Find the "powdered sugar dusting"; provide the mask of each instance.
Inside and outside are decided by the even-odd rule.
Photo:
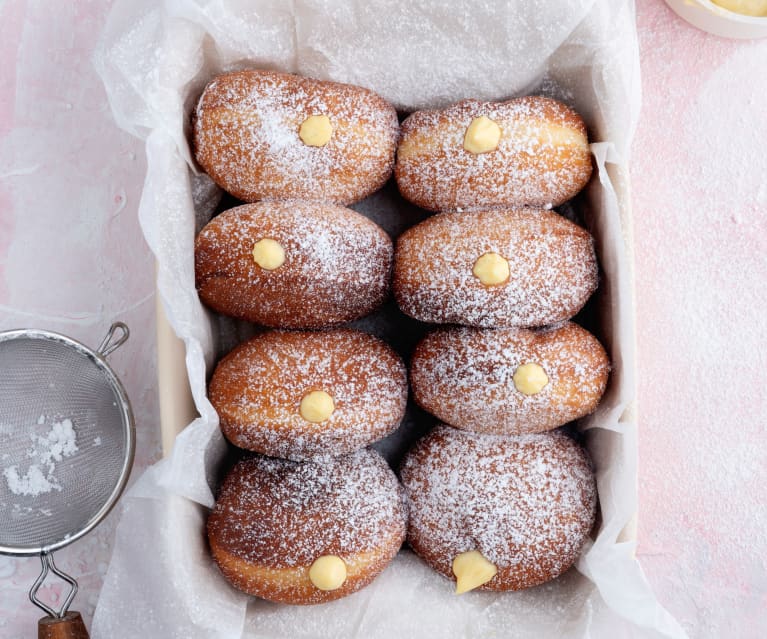
[[[404,415],[407,397],[407,378],[404,364],[397,354],[382,341],[365,333],[346,329],[313,333],[275,331],[264,333],[239,346],[220,362],[211,380],[209,396],[220,417],[221,427],[228,439],[238,446],[269,455],[298,460],[347,453],[384,437],[396,429]],[[302,397],[311,390],[324,390],[334,399],[335,411],[323,423],[312,423],[302,418],[298,410]]]
[[[558,205],[576,195],[589,180],[592,168],[585,126],[579,115],[561,103],[546,97],[530,96],[499,103],[465,100],[444,110],[415,112],[402,123],[402,141],[398,149],[395,174],[402,196],[424,208],[441,211],[494,206],[526,206],[549,207]],[[463,146],[464,136],[471,121],[478,116],[487,116],[498,124],[501,130],[501,137],[498,147],[489,153],[475,154],[466,151]]]
[[[34,460],[27,468],[25,472],[19,470],[19,465],[13,465],[4,469],[3,473],[9,489],[14,495],[36,496],[56,490],[61,492],[62,488],[55,476],[56,463],[74,454],[79,450],[76,441],[76,434],[71,419],[64,419],[53,423],[45,434],[30,433],[32,447],[27,453],[27,457]],[[44,425],[47,419],[42,414],[37,421],[37,425]]]
[[[486,330],[463,328],[442,329],[429,334],[417,348],[411,363],[411,381],[415,399],[423,408],[453,426],[477,432],[508,434],[538,432],[555,428],[586,415],[595,409],[605,389],[609,370],[609,360],[602,346],[589,332],[572,323],[543,330],[509,329]],[[518,366],[530,362],[540,364],[547,375],[549,381],[538,394],[526,395],[516,390],[513,377]]]
[[[767,128],[764,105],[767,77],[763,72],[767,40],[738,41],[715,38],[681,25],[670,12],[644,5],[643,30],[648,75],[643,74],[646,96],[631,165],[636,245],[640,428],[639,543],[637,555],[660,600],[675,614],[691,637],[758,637],[767,635],[765,608],[767,592],[767,499],[767,394],[763,391],[767,366],[765,296],[767,277],[767,155],[764,151]],[[675,132],[673,144],[668,144],[667,130]]]
[[[319,556],[329,554],[342,556],[375,550],[393,538],[403,540],[405,529],[405,508],[401,489],[393,472],[377,453],[365,449],[339,457],[322,464],[309,462],[300,463],[257,456],[240,461],[225,480],[215,507],[208,521],[209,534],[216,537],[218,545],[244,561],[271,568],[286,568],[309,565]]]
[[[527,209],[496,210],[446,213],[431,217],[403,234],[397,241],[394,277],[394,289],[397,301],[403,312],[421,321],[462,324],[484,327],[511,326],[542,326],[568,319],[580,310],[597,287],[598,279],[597,263],[592,238],[585,230],[553,212]],[[506,284],[488,287],[482,284],[472,271],[476,258],[489,251],[498,253],[509,262],[510,278]]]
[[[243,71],[219,76],[207,86],[197,106],[194,129],[197,160],[218,184],[234,195],[246,201],[269,199],[307,199],[349,204],[360,200],[381,187],[391,174],[399,131],[396,111],[387,103],[368,89],[267,71]],[[301,123],[310,115],[328,115],[334,132],[329,142],[323,147],[311,147],[302,142],[298,134]]]
[[[452,578],[451,562],[458,553],[476,549],[498,567],[498,575],[487,584],[488,588],[518,589],[539,584],[559,575],[573,563],[593,526],[596,508],[596,489],[594,477],[586,454],[576,443],[561,433],[528,434],[514,437],[475,434],[440,426],[418,443],[405,459],[401,472],[410,510],[408,541],[417,553],[442,574]]]
[[[236,207],[216,216],[198,235],[195,247],[196,284],[203,302],[224,314],[274,327],[295,328],[316,328],[349,321],[368,314],[382,303],[388,294],[393,251],[391,239],[381,228],[363,216],[344,208],[326,204],[292,201],[272,201]],[[252,246],[263,237],[278,241],[285,251],[285,264],[272,271],[263,270],[253,261]]]

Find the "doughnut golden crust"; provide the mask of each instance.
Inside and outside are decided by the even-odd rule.
[[[557,577],[574,563],[593,526],[596,508],[595,480],[586,451],[562,433],[529,434],[513,437],[475,434],[440,426],[417,443],[404,459],[400,474],[409,504],[408,542],[416,553],[442,575],[454,580],[455,558],[475,550],[496,568],[471,585],[486,591],[518,590],[538,585]]]
[[[386,567],[399,550],[406,533],[406,513],[401,486],[384,460],[375,452],[363,449],[325,463],[297,462],[256,456],[240,461],[226,478],[207,524],[208,537],[213,557],[224,575],[233,586],[249,594],[273,601],[294,604],[317,604],[344,597],[366,586]],[[319,581],[311,569],[317,560],[324,557],[341,566],[341,574],[325,574],[329,579]]]
[[[423,408],[454,427],[484,433],[513,435],[551,430],[593,412],[605,391],[610,369],[607,353],[595,337],[577,325],[569,322],[559,326],[542,330],[449,328],[437,330],[424,338],[417,346],[411,361],[410,378],[415,401]]]
[[[401,358],[384,342],[366,333],[349,329],[316,332],[271,331],[260,334],[235,348],[217,365],[209,386],[209,399],[219,415],[221,429],[228,440],[239,447],[271,456],[297,460],[304,460],[348,453],[382,438],[396,429],[404,416],[407,397],[407,374]]]
[[[586,184],[591,176],[592,166],[585,125],[578,114],[562,103],[545,97],[529,96],[498,103],[466,100],[443,110],[414,112],[402,124],[395,174],[400,193],[407,199],[426,210],[439,211],[498,206],[522,206],[545,207],[557,206],[576,195]],[[501,132],[496,147],[493,133]],[[490,149],[473,153],[467,148]]]
[[[345,208],[327,204],[292,201],[274,201],[245,205],[228,210],[214,218],[202,229],[195,242],[196,284],[201,300],[214,310],[223,314],[277,328],[317,328],[347,322],[369,314],[387,298],[393,253],[392,241],[384,230],[360,214]]]
[[[230,73],[216,77],[206,87],[198,103],[193,123],[194,150],[197,161],[216,183],[239,199],[252,202],[267,199],[303,199],[349,204],[360,200],[382,187],[391,175],[399,130],[396,112],[386,101],[369,90],[351,85],[320,81],[282,73],[253,70]]]
[[[543,326],[571,318],[581,309],[598,285],[598,269],[592,238],[586,230],[551,211],[528,209],[497,209],[485,211],[438,214],[409,229],[398,238],[396,246],[393,288],[397,302],[404,313],[424,322],[461,324],[480,327]]]

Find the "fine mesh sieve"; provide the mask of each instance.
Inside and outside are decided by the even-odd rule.
[[[129,332],[124,323],[115,322],[96,351],[63,335],[34,329],[17,330],[0,333],[0,553],[11,555],[41,555],[43,569],[30,594],[31,601],[47,612],[51,624],[78,613],[66,613],[77,589],[76,581],[56,568],[51,553],[83,536],[103,519],[117,500],[127,481],[133,459],[135,438],[133,418],[126,393],[105,358],[127,340]],[[50,570],[69,583],[72,589],[57,612],[35,597]]]

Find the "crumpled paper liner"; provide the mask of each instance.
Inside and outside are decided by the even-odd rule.
[[[127,628],[146,637],[481,637],[682,637],[683,630],[655,600],[635,558],[630,525],[637,509],[637,478],[630,214],[628,210],[626,157],[639,110],[638,56],[631,0],[551,2],[425,2],[402,3],[306,0],[249,2],[245,0],[117,0],[95,59],[118,124],[146,140],[148,171],[139,214],[145,236],[158,261],[158,289],[171,325],[187,346],[187,373],[200,417],[180,434],[170,456],[147,471],[125,497],[113,556],[93,623],[93,637],[119,637]],[[572,104],[584,117],[591,133],[598,171],[581,202],[587,227],[594,233],[604,275],[592,311],[599,322],[597,332],[611,355],[614,373],[599,411],[581,424],[597,471],[601,513],[599,532],[574,569],[552,583],[519,593],[452,595],[451,585],[406,550],[371,586],[341,601],[310,607],[282,606],[244,596],[226,584],[208,554],[203,527],[226,446],[206,394],[206,378],[217,356],[248,334],[248,326],[215,316],[201,306],[194,287],[193,236],[212,214],[218,189],[194,168],[187,142],[189,114],[206,81],[221,71],[248,67],[268,68],[363,85],[376,91],[403,110],[442,106],[466,97],[498,99],[535,91],[554,95]],[[355,207],[376,218],[394,235],[416,219],[390,187]],[[395,460],[426,425],[416,416],[378,447]],[[386,309],[361,324],[388,338],[414,340],[414,334],[397,329]]]

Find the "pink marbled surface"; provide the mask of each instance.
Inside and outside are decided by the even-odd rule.
[[[767,500],[767,396],[764,391],[767,366],[767,152],[767,40],[740,42],[713,37],[686,25],[661,2],[640,2],[638,18],[643,76],[643,111],[633,149],[631,170],[635,227],[640,421],[640,473],[639,558],[660,600],[695,637],[767,637]]]
[[[763,390],[767,328],[764,299],[767,276],[767,187],[762,184],[766,170],[767,42],[731,42],[708,36],[679,21],[660,0],[637,1],[645,106],[631,157],[635,227],[641,435],[639,557],[659,598],[694,637],[764,637],[767,633],[766,510],[763,487],[767,481],[767,401]],[[137,416],[139,443],[135,476],[159,455],[154,362],[153,266],[135,217],[144,168],[140,144],[116,128],[89,58],[110,2],[81,0],[65,3],[0,0],[0,101],[0,328],[22,325],[46,326],[94,344],[114,318],[125,319],[134,331],[129,345],[115,355],[114,366],[127,385]],[[0,559],[0,637],[30,637],[39,612],[26,601],[26,591],[39,570],[37,560]],[[58,555],[60,565],[78,576],[82,588],[76,604],[89,622],[109,556],[115,517]],[[94,254],[88,247],[105,244],[107,254]],[[54,599],[60,591],[54,585],[46,594]]]
[[[109,360],[128,391],[136,418],[137,448],[133,479],[160,455],[155,365],[154,261],[143,240],[136,214],[145,165],[141,143],[115,127],[104,91],[90,61],[108,5],[102,2],[35,2],[0,0],[0,139],[0,330],[33,326],[62,332],[96,347],[114,319],[121,319],[131,327],[131,338]],[[110,555],[117,516],[114,511],[91,534],[56,554],[57,565],[78,578],[80,589],[74,607],[90,622]],[[0,638],[19,639],[33,636],[41,612],[28,601],[27,592],[40,571],[39,558],[18,559],[0,556]],[[57,608],[64,588],[53,580],[40,593]]]

